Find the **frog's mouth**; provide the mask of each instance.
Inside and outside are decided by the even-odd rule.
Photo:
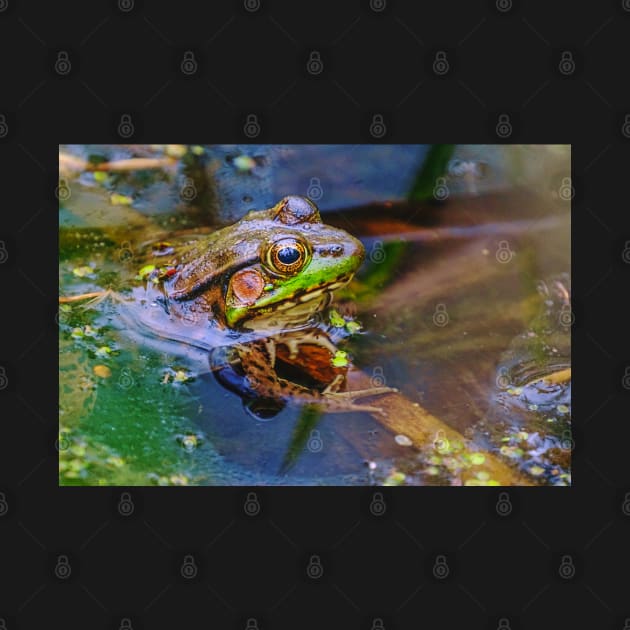
[[[301,302],[302,303],[308,302],[324,295],[331,297],[334,291],[346,285],[350,281],[350,277],[335,281],[324,287],[302,293],[297,296],[297,301],[295,297],[291,300],[295,303]]]
[[[255,330],[265,330],[293,328],[297,328],[312,324],[316,314],[320,312],[330,305],[334,291],[346,285],[350,281],[351,275],[336,280],[328,285],[309,291],[306,290],[292,295],[286,299],[271,306],[251,309],[251,314],[244,322],[245,327]]]

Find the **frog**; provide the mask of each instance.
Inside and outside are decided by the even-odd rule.
[[[349,283],[363,262],[365,251],[362,242],[344,230],[325,224],[315,203],[307,197],[287,195],[270,208],[250,211],[238,221],[199,239],[183,254],[160,284],[161,304],[170,317],[225,332],[228,340],[217,362],[215,352],[209,363],[212,371],[237,370],[242,378],[240,387],[250,398],[310,404],[335,412],[360,411],[383,413],[382,408],[358,401],[397,390],[389,387],[375,387],[354,391],[345,391],[347,369],[324,369],[330,382],[322,381],[321,357],[331,365],[338,349],[321,325],[323,312],[331,305],[334,292]],[[278,356],[282,356],[285,363],[302,369],[305,374],[312,377],[308,385],[282,376],[277,368]]]

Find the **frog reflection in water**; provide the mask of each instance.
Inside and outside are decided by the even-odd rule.
[[[180,259],[174,273],[163,283],[164,305],[172,317],[208,321],[215,327],[233,332],[235,339],[222,353],[211,352],[211,365],[219,381],[251,401],[277,402],[276,411],[289,401],[315,404],[332,411],[363,411],[380,412],[379,408],[355,401],[394,390],[385,386],[351,392],[346,391],[346,368],[333,368],[332,362],[337,350],[326,331],[316,325],[317,316],[330,304],[333,291],[347,284],[361,265],[364,257],[363,244],[344,231],[322,223],[318,209],[310,200],[297,196],[287,196],[270,209],[250,212],[239,221],[202,239]],[[281,366],[290,368],[291,378],[282,373]]]

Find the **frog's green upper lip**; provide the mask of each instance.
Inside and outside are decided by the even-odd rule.
[[[350,276],[344,276],[324,285],[323,286],[311,289],[307,288],[301,291],[296,292],[285,300],[283,302],[304,302],[312,300],[326,292],[330,293],[348,283],[350,279]]]

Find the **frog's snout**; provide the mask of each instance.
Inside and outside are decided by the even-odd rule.
[[[357,261],[355,272],[360,267],[362,263],[365,258],[365,248],[362,242],[354,237],[350,237],[348,241],[347,250],[347,255],[352,259]]]
[[[363,244],[360,240],[353,238],[353,239],[355,250],[353,255],[354,255],[359,258],[361,262],[364,260],[365,256],[365,248]]]
[[[329,243],[317,247],[316,251],[319,256],[323,258],[336,259],[345,259],[349,261],[354,260],[357,262],[356,268],[358,269],[365,257],[365,249],[363,245],[359,240],[347,235],[343,242]]]

